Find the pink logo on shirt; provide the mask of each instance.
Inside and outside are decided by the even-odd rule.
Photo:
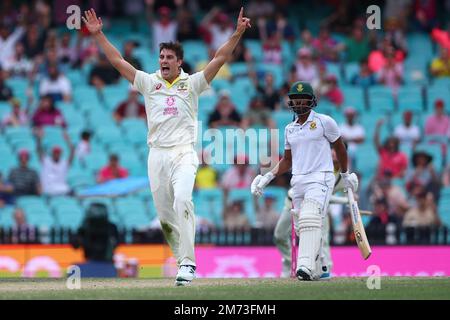
[[[175,98],[171,96],[170,98],[169,96],[166,100],[166,104],[171,107],[172,106],[175,104]]]
[[[155,86],[156,91],[157,90],[161,89],[162,85],[163,84],[159,83]]]

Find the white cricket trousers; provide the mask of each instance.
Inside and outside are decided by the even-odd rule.
[[[177,265],[191,265],[196,266],[194,249],[195,233],[195,222],[194,205],[192,199],[192,194],[199,160],[192,144],[165,148],[150,148],[148,163],[148,172],[153,199],[164,235],[177,261]]]

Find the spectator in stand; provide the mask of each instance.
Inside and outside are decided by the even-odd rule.
[[[180,11],[177,19],[178,23],[177,35],[176,37],[179,42],[190,40],[198,40],[199,36],[197,24],[193,16],[192,11],[187,9],[185,9]]]
[[[391,19],[385,23],[385,38],[390,41],[394,49],[394,50],[398,50],[402,52],[405,57],[408,53],[408,47],[406,38],[404,30],[400,25],[400,21],[397,19]]]
[[[394,185],[392,181],[393,177],[391,171],[387,170],[380,175],[375,177],[374,179],[368,187],[369,199],[373,204],[379,199],[386,199],[388,203],[388,208],[391,213],[397,215],[400,219],[404,214],[410,207],[407,197],[405,193],[401,187]]]
[[[342,44],[340,48],[345,49],[345,62],[358,62],[367,59],[370,52],[369,43],[367,37],[365,37],[363,29],[358,27],[354,27],[352,31],[352,36],[346,39],[345,43]]]
[[[297,54],[297,60],[294,65],[292,70],[293,76],[294,81],[303,81],[313,83],[313,84],[319,82],[319,76],[317,68],[313,60],[312,53],[309,49],[305,48],[300,48]]]
[[[262,98],[265,106],[271,111],[280,110],[280,105],[281,99],[280,92],[274,86],[274,78],[272,73],[266,72],[264,79],[264,85],[261,85],[258,81],[258,79],[255,74],[252,74],[252,79],[255,87],[258,93]]]
[[[126,118],[141,118],[146,120],[146,114],[145,107],[139,100],[139,92],[130,84],[128,99],[119,104],[114,113],[115,120],[119,122]]]
[[[65,128],[66,124],[62,114],[56,107],[52,97],[48,95],[41,98],[39,105],[32,118],[32,122],[34,127],[40,127],[48,125],[55,126],[61,126]]]
[[[222,177],[221,182],[221,186],[224,192],[224,200],[226,204],[226,200],[231,189],[244,189],[249,188],[253,179],[256,175],[255,171],[249,166],[249,160],[247,156],[243,155],[240,155],[235,158],[234,164],[230,169],[226,170]]]
[[[244,42],[240,40],[232,54],[232,56],[230,62],[234,63],[235,62],[244,62],[251,66],[253,62],[253,58],[251,53],[249,49],[246,47]],[[245,73],[244,76],[248,76],[248,72]]]
[[[41,96],[51,96],[55,102],[63,100],[66,101],[71,101],[72,89],[70,81],[67,77],[60,73],[56,65],[50,65],[48,68],[48,77],[44,78],[40,84],[39,92]]]
[[[142,65],[139,59],[135,57],[133,52],[136,46],[138,45],[133,41],[126,41],[124,45],[123,54],[123,58],[128,62],[134,67],[139,70],[143,69],[142,68]]]
[[[265,27],[260,27],[260,32],[262,40],[263,63],[275,64],[280,65],[282,62],[282,55],[281,38],[279,33],[273,31],[270,33],[266,33]]]
[[[435,58],[432,62],[430,68],[430,72],[433,76],[437,78],[442,77],[450,77],[450,51],[448,48],[442,47],[440,49],[440,56]]]
[[[436,4],[436,0],[415,0],[413,6],[414,22],[415,26],[419,31],[429,33],[436,24],[437,20]]]
[[[98,175],[97,180],[98,183],[102,183],[115,179],[128,177],[128,172],[126,168],[121,167],[119,161],[119,157],[115,154],[111,154],[109,158],[109,162],[106,166],[101,169],[100,170]]]
[[[234,31],[232,23],[227,15],[223,12],[217,7],[214,7],[203,19],[200,26],[202,32],[206,37],[206,42],[209,46],[209,50],[214,54],[225,41],[230,38]]]
[[[84,130],[81,134],[81,138],[79,142],[76,147],[75,154],[76,158],[81,161],[83,162],[85,158],[89,153],[90,155],[91,147],[91,142],[90,144],[91,136],[91,132],[89,131]]]
[[[8,73],[10,77],[14,76],[23,77],[27,77],[31,73],[33,69],[33,65],[32,61],[25,56],[24,47],[20,41],[15,44],[15,50],[13,55],[3,61],[0,66]]]
[[[59,146],[54,146],[51,152],[51,156],[45,155],[42,145],[42,139],[44,132],[43,128],[38,128],[35,132],[37,143],[37,153],[41,162],[41,174],[40,178],[42,185],[42,190],[44,194],[52,196],[65,195],[69,193],[70,189],[67,183],[67,177],[69,169],[73,161],[75,149],[70,140],[66,132],[64,132],[64,137],[69,147],[70,151],[69,158],[63,160],[62,156],[63,149]]]
[[[87,35],[83,35],[83,33],[78,34],[77,43],[77,50],[79,59],[75,65],[80,66],[93,63],[97,63],[100,53],[99,49],[96,43],[95,39],[92,38],[87,30],[85,25],[83,25],[82,30],[86,29]]]
[[[0,101],[6,101],[12,98],[13,96],[13,92],[11,88],[5,83],[6,77],[6,73],[4,70],[0,69]]]
[[[244,204],[242,200],[235,200],[225,208],[223,215],[223,222],[224,228],[230,231],[241,230],[249,230],[250,226],[248,219],[244,211]]]
[[[154,52],[159,52],[159,44],[163,42],[175,42],[177,33],[178,24],[176,20],[171,17],[172,13],[171,9],[166,6],[162,6],[157,9],[159,20],[156,20],[154,14],[155,10],[154,5],[155,0],[146,0],[146,4],[147,6],[146,10],[148,22],[152,33],[153,44],[153,48]],[[174,1],[177,6],[177,12],[181,10],[183,1]]]
[[[383,198],[375,200],[373,214],[368,225],[366,227],[366,232],[369,239],[371,239],[371,243],[378,244],[384,244],[386,240],[386,233],[388,225],[392,224],[396,226],[399,226],[401,222],[401,219],[390,211],[387,200]]]
[[[281,40],[285,40],[292,44],[295,40],[295,34],[293,26],[292,26],[286,18],[285,14],[280,10],[277,10],[274,15],[274,19],[270,21],[269,22],[267,26],[269,33],[273,31],[275,31],[279,33]]]
[[[11,126],[15,127],[28,125],[29,121],[29,119],[27,111],[21,109],[20,103],[21,102],[17,99],[14,98],[10,100],[11,108],[12,106],[12,111],[4,116],[2,120],[2,126],[4,127]]]
[[[217,128],[223,126],[230,126],[239,127],[241,124],[241,119],[242,121],[241,115],[237,112],[235,107],[230,98],[230,93],[226,90],[222,90],[219,94],[219,100],[216,106],[214,111],[210,114],[208,122],[208,126],[211,128]]]
[[[433,137],[431,136],[437,136],[440,143],[439,138],[445,138],[449,134],[450,126],[450,117],[445,114],[444,105],[444,101],[440,99],[435,101],[435,113],[427,117],[425,124],[425,128],[424,132],[425,136]]]
[[[261,96],[255,96],[250,102],[248,110],[244,115],[242,121],[241,125],[244,130],[250,127],[263,127],[273,129],[276,127],[275,123],[271,117],[271,110],[266,107],[263,100]]]
[[[12,33],[10,27],[4,22],[0,21],[0,66],[5,67],[3,64],[11,59],[14,55],[14,50],[16,43],[20,40],[24,33],[24,28],[21,26],[16,27]]]
[[[443,171],[442,176],[442,184],[444,188],[450,187],[450,162]]]
[[[37,240],[37,235],[36,228],[28,224],[26,220],[26,216],[24,212],[21,208],[15,208],[13,215],[14,220],[14,224],[11,231],[11,241],[13,244],[26,243],[35,243]]]
[[[273,230],[275,227],[280,216],[273,207],[276,199],[276,197],[269,193],[265,193],[263,200],[263,206],[261,206],[257,200],[256,203],[256,227],[264,229]]]
[[[78,60],[77,51],[71,44],[71,37],[70,33],[64,33],[61,38],[59,42],[58,40],[57,46],[56,53],[58,60],[59,63],[65,64],[70,66],[74,65],[77,61]]]
[[[337,62],[339,57],[338,53],[339,49],[338,43],[331,37],[330,33],[328,28],[322,26],[319,32],[319,36],[313,40],[313,46],[317,55],[319,63],[332,62]]]
[[[359,86],[365,89],[366,89],[376,84],[376,79],[373,73],[369,68],[367,60],[362,60],[359,65],[359,73],[354,75],[350,82],[353,85]]]
[[[394,136],[399,139],[400,145],[408,149],[414,150],[415,147],[420,140],[421,136],[420,130],[418,126],[413,123],[413,112],[408,110],[403,113],[403,123],[397,125],[394,130]]]
[[[99,89],[103,88],[106,85],[110,85],[118,82],[120,75],[118,71],[111,65],[104,54],[100,54],[99,59],[96,65],[94,65],[90,73],[89,79],[89,83]]]
[[[211,189],[217,187],[217,181],[218,175],[215,169],[209,165],[210,161],[210,157],[203,151],[200,156],[202,160],[199,165],[199,168],[197,172],[195,183],[195,189]]]
[[[387,56],[386,63],[382,68],[379,73],[379,77],[378,81],[382,84],[391,88],[395,96],[399,88],[403,83],[403,67],[402,63],[396,61],[393,51],[390,51]]]
[[[340,109],[344,100],[344,97],[342,92],[338,85],[336,76],[331,74],[330,74],[325,77],[325,81],[324,84],[320,87],[319,96],[325,98],[333,104],[339,109]]]
[[[10,205],[14,203],[13,199],[12,194],[14,190],[12,184],[7,181],[5,181],[1,172],[0,173],[0,208],[5,207],[3,206],[7,204]]]
[[[432,156],[425,151],[418,151],[413,154],[412,159],[413,168],[409,169],[405,177],[406,185],[406,190],[411,190],[418,185],[422,187],[426,192],[431,192],[436,199],[439,193],[440,184],[439,177],[435,170],[433,166],[432,160]]]
[[[334,8],[333,13],[323,22],[328,28],[334,32],[345,34],[349,34],[352,29],[352,24],[354,20],[355,22],[356,16],[356,7],[354,3],[349,3],[349,1],[344,1],[346,2],[337,4],[337,8]]]
[[[264,0],[251,0],[245,9],[245,11],[248,17],[253,21],[257,21],[257,19],[261,17],[265,18],[269,17],[273,13],[275,9],[275,5],[272,1]]]
[[[441,225],[441,222],[436,209],[434,198],[431,193],[421,192],[416,197],[416,205],[410,208],[405,214],[402,225],[405,229],[408,243],[414,242],[429,243],[431,240],[431,233],[432,229]]]
[[[47,36],[47,30],[43,28],[41,33],[37,24],[30,24],[27,28],[25,33],[22,38],[21,42],[23,43],[25,50],[25,54],[28,58],[33,60],[44,53],[44,48]]]
[[[41,186],[38,173],[33,169],[29,168],[28,164],[30,157],[30,153],[24,149],[19,151],[18,155],[19,157],[19,165],[17,168],[13,168],[10,172],[8,178],[9,183],[13,186],[13,196],[34,195],[41,195]]]
[[[383,69],[387,63],[388,56],[393,56],[395,62],[402,64],[405,58],[405,54],[401,50],[397,50],[393,47],[389,38],[386,37],[380,42],[379,49],[372,51],[369,55],[368,60],[368,64],[371,71],[376,73]]]
[[[301,48],[299,49],[304,49],[302,48],[309,50],[310,54],[311,52],[313,56],[314,54],[314,49],[315,51],[313,44],[314,39],[312,34],[310,30],[305,28],[301,33]]]
[[[352,107],[347,107],[344,111],[346,122],[340,126],[341,135],[344,141],[348,146],[347,150],[351,161],[352,167],[354,167],[357,153],[358,145],[364,143],[365,139],[365,130],[363,126],[355,122],[355,118],[357,117],[357,111]]]
[[[385,141],[384,145],[381,145],[379,136],[380,134],[380,129],[384,122],[384,119],[377,120],[374,137],[374,141],[375,145],[380,157],[379,161],[378,170],[378,175],[382,175],[384,172],[389,171],[391,172],[393,178],[400,178],[404,177],[406,170],[408,166],[408,161],[407,156],[403,152],[399,151],[399,139],[395,137],[390,137]]]

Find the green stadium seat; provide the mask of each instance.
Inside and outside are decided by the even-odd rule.
[[[128,228],[144,228],[149,226],[151,222],[150,216],[147,212],[144,204],[139,198],[127,197],[125,198],[120,198],[116,200],[116,211],[124,226]]]
[[[40,229],[49,229],[55,226],[55,219],[48,208],[49,207],[45,207],[30,206],[23,208],[25,213],[27,222],[31,225],[38,227]]]
[[[55,209],[55,218],[57,226],[64,228],[68,228],[74,231],[80,226],[84,216],[84,212],[82,208],[78,206],[71,206],[67,207],[63,206],[60,206]]]
[[[416,112],[420,112],[424,110],[423,100],[422,95],[422,87],[415,85],[404,86],[399,88],[398,95],[398,110],[401,112],[405,110],[410,110]]]
[[[95,176],[89,171],[85,169],[75,168],[77,167],[72,167],[69,171],[69,173],[67,179],[68,183],[71,188],[76,189],[85,187],[95,185]]]
[[[390,88],[383,86],[374,86],[369,88],[368,93],[369,102],[370,110],[373,112],[391,113],[395,112],[394,97],[393,99],[392,91]]]
[[[47,208],[47,205],[44,197],[38,196],[21,196],[16,199],[16,203],[18,207],[20,207],[25,210],[27,208],[33,207],[34,208]]]
[[[253,58],[256,62],[258,62],[262,61],[263,57],[263,52],[262,48],[261,41],[257,40],[253,40],[248,39],[244,40],[245,47],[249,50]]]
[[[221,227],[223,224],[223,219],[222,217],[224,205],[223,193],[222,189],[218,188],[214,188],[212,189],[200,189],[194,192],[194,203],[195,211],[196,215],[206,218],[216,225],[217,227]]]
[[[344,107],[351,106],[360,112],[361,112],[365,111],[366,107],[365,106],[364,91],[361,87],[347,86],[343,86],[341,89],[344,96]]]
[[[14,213],[15,207],[11,205],[7,205],[1,208],[0,209],[0,229],[3,228],[10,228],[14,226],[14,219],[13,215]]]
[[[90,171],[97,171],[104,166],[107,165],[108,161],[109,161],[108,156],[105,152],[93,152],[93,151],[85,157],[84,161],[86,169]]]
[[[120,141],[122,141],[122,134],[118,127],[114,125],[103,125],[105,126],[100,126],[96,127],[96,131],[94,135],[94,139],[104,144],[112,143]]]

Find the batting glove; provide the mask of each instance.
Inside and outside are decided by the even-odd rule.
[[[346,173],[341,173],[341,176],[343,180],[345,189],[346,190],[349,188],[351,188],[353,192],[357,192],[359,184],[358,178],[357,177],[355,173],[344,172]]]
[[[257,196],[261,196],[263,194],[263,190],[275,177],[275,175],[271,172],[269,172],[263,176],[261,175],[256,176],[253,181],[251,185],[251,193]]]

